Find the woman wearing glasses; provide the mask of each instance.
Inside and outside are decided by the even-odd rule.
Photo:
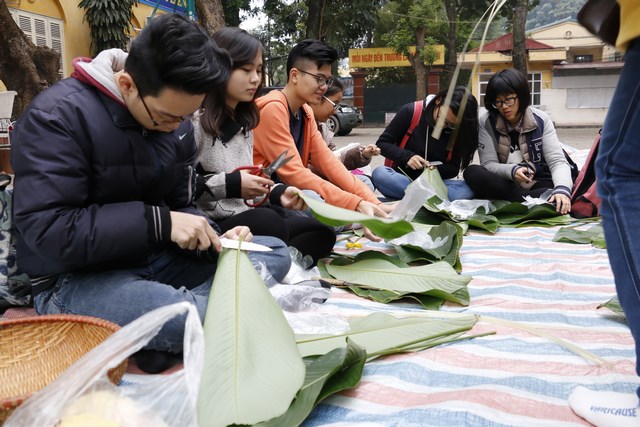
[[[573,184],[572,171],[556,134],[554,126],[547,114],[530,106],[531,100],[529,85],[524,75],[515,69],[506,69],[496,73],[489,79],[484,100],[487,112],[480,120],[479,144],[478,148],[481,165],[471,165],[464,172],[464,178],[479,198],[515,201],[522,201],[523,196],[538,197],[548,190],[552,189],[552,194],[548,201],[556,206],[558,213],[565,214],[570,211],[570,196]]]
[[[457,86],[454,91],[450,106],[446,111],[441,107],[448,91],[444,90],[435,95],[430,95],[419,106],[412,102],[402,107],[375,143],[381,150],[382,155],[393,162],[391,166],[379,166],[373,172],[372,177],[374,185],[387,199],[402,199],[406,188],[410,183],[421,175],[425,167],[437,168],[447,187],[449,200],[471,199],[475,196],[464,180],[456,179],[461,169],[466,167],[472,161],[478,142],[478,121],[477,100],[462,86]],[[438,140],[432,135],[439,116],[444,118],[444,128]],[[410,132],[414,109],[419,107],[420,118],[416,127]],[[462,117],[458,117],[466,93],[467,97]],[[404,147],[400,147],[407,136]]]
[[[313,111],[314,117],[318,125],[318,129],[327,145],[336,155],[345,166],[349,170],[359,179],[363,182],[373,191],[375,189],[369,177],[363,173],[360,169],[370,164],[372,157],[380,154],[380,150],[375,144],[370,144],[366,147],[359,145],[340,153],[335,152],[337,148],[333,141],[334,133],[327,127],[327,121],[338,108],[343,96],[344,88],[340,80],[335,79],[324,95],[320,103],[309,105]]]
[[[274,185],[272,179],[241,171],[236,168],[253,165],[253,130],[260,121],[255,97],[262,87],[263,47],[259,40],[240,28],[228,27],[217,32],[212,36],[218,46],[226,50],[231,57],[233,64],[229,80],[215,91],[208,93],[204,102],[204,114],[194,118],[194,135],[198,146],[196,198],[196,205],[216,222],[223,231],[239,225],[248,226],[254,235],[266,235],[279,238],[302,253],[311,257],[314,265],[321,258],[329,254],[336,240],[334,230],[310,216],[287,215],[288,209],[297,210],[306,209],[306,204],[297,196],[298,188],[282,185]],[[254,201],[268,197],[266,207],[250,207],[260,204]]]

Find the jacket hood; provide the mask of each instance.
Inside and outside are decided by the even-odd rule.
[[[71,75],[76,79],[96,88],[118,102],[124,105],[124,100],[120,91],[116,84],[114,76],[115,73],[124,69],[125,61],[128,54],[120,49],[111,49],[100,52],[94,59],[81,57],[74,59],[73,64],[75,70]]]

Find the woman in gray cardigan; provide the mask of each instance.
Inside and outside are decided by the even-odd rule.
[[[471,165],[464,170],[464,178],[478,198],[521,201],[524,196],[538,197],[548,190],[553,190],[548,202],[555,205],[558,212],[564,215],[570,211],[570,196],[573,185],[572,171],[555,131],[554,125],[547,114],[530,106],[531,96],[528,82],[522,73],[514,69],[508,69],[495,73],[489,80],[484,100],[485,106],[488,111],[480,120],[478,153],[481,165]]]

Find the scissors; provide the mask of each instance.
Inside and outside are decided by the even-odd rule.
[[[271,163],[264,167],[256,165],[236,167],[233,172],[244,170],[248,170],[251,174],[265,177],[271,179],[271,177],[276,171],[278,169],[292,159],[294,156],[286,157],[289,150],[285,150]],[[269,197],[271,188],[268,188],[268,192],[261,199],[254,199],[254,202],[244,199],[245,205],[252,207],[258,207],[263,205]]]

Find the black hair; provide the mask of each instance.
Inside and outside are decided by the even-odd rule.
[[[232,118],[243,127],[246,132],[255,128],[259,122],[259,112],[254,100],[247,102],[239,102],[234,112],[226,104],[226,84],[208,93],[204,102],[205,113],[201,119],[201,124],[205,132],[212,135],[222,135],[221,129],[226,120]],[[257,53],[261,54],[264,64],[264,49],[259,39],[244,30],[237,27],[226,27],[216,32],[212,37],[219,47],[226,50],[230,55],[232,62],[232,70],[238,69],[244,65],[253,63]],[[260,93],[264,82],[264,75],[257,89],[256,94]]]
[[[325,92],[324,96],[328,97],[337,93],[342,92],[344,93],[344,87],[342,83],[339,79],[335,78],[334,77],[332,85],[328,87],[327,91]]]
[[[125,64],[125,69],[133,78],[141,96],[155,96],[166,87],[193,95],[205,94],[226,81],[229,77],[231,62],[226,52],[220,49],[199,25],[178,14],[170,13],[160,15],[150,21],[132,43]]]
[[[300,66],[303,61],[312,61],[318,68],[327,64],[331,65],[337,61],[338,57],[337,51],[334,48],[319,40],[307,39],[296,44],[291,50],[288,56],[286,72],[288,77],[292,68],[296,68]]]
[[[478,116],[478,102],[471,92],[464,86],[457,86],[454,90],[450,104],[450,108],[456,116],[456,129],[452,131],[451,138],[455,138],[453,149],[453,153],[459,155],[461,159],[461,168],[464,169],[470,164],[477,148],[478,142],[479,123]],[[449,90],[445,89],[437,93],[433,99],[424,107],[427,121],[430,126],[435,126],[434,114],[434,110],[439,105],[443,103]],[[466,102],[462,116],[458,118],[460,110],[463,108],[463,101],[466,96]]]
[[[518,113],[522,114],[531,104],[531,97],[529,83],[523,73],[515,69],[507,69],[494,73],[491,77],[488,82],[484,99],[485,108],[494,116],[500,113],[494,106],[496,99],[500,96],[505,96],[513,93],[517,94],[519,105]]]

